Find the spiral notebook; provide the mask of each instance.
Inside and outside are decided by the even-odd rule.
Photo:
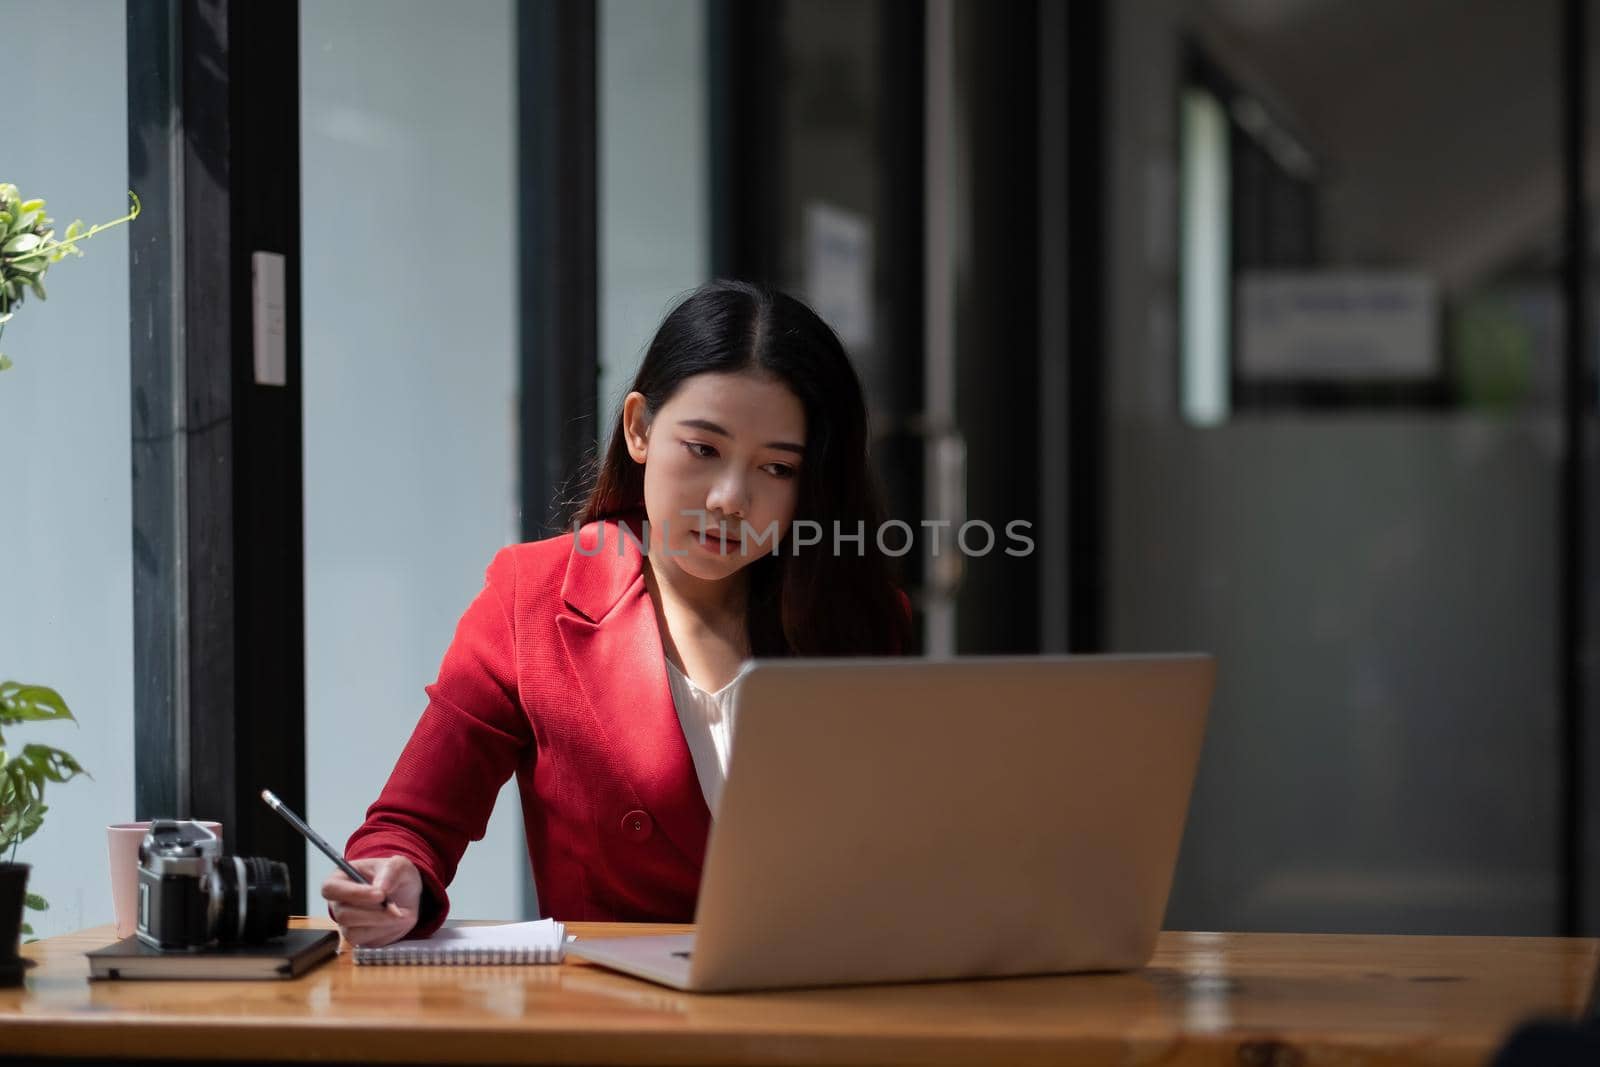
[[[356,965],[453,965],[550,964],[563,962],[567,939],[564,924],[550,918],[536,921],[509,924],[447,927],[426,939],[403,941],[380,947],[355,947],[352,954]]]

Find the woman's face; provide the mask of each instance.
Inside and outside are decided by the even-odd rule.
[[[664,555],[687,574],[710,581],[727,577],[768,553],[787,532],[795,512],[806,431],[803,405],[785,384],[751,373],[704,373],[688,378],[652,418],[641,393],[631,392],[624,401],[623,419],[629,450],[635,461],[645,465],[644,488],[653,554]]]

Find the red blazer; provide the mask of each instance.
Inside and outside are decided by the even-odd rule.
[[[645,586],[639,545],[609,520],[551,538],[502,548],[488,567],[485,587],[466,610],[428,695],[428,705],[377,801],[345,847],[348,858],[405,855],[419,868],[426,890],[415,938],[433,934],[448,913],[447,886],[468,843],[481,839],[499,788],[516,774],[537,893],[544,914],[571,921],[691,921],[711,820],[672,699],[654,607]],[[637,535],[638,519],[626,520]]]

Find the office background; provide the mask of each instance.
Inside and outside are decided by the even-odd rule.
[[[54,273],[50,302],[26,307],[5,332],[17,368],[0,377],[0,485],[10,514],[0,568],[0,675],[57,685],[83,721],[59,737],[95,775],[52,792],[50,822],[24,853],[53,909],[35,928],[55,934],[108,919],[100,828],[169,803],[229,822],[231,846],[270,853],[286,844],[254,820],[247,796],[272,784],[334,839],[353,827],[387,775],[458,618],[496,546],[549,530],[551,501],[610,419],[654,326],[675,296],[717,273],[765,278],[812,298],[846,338],[867,383],[880,466],[898,517],[1033,521],[1039,550],[1028,559],[907,559],[924,653],[1209,649],[1221,658],[1219,688],[1168,918],[1170,928],[1592,934],[1600,922],[1595,521],[1596,334],[1592,310],[1600,16],[1582,1],[1140,0],[1062,4],[833,0],[450,4],[315,0],[257,15],[227,4],[1,1],[14,113],[30,115],[26,137],[7,136],[1,177],[47,199],[57,220],[115,218],[131,181],[154,210]],[[286,253],[293,283],[289,386],[249,384],[248,281],[206,301],[196,265],[251,247]],[[454,892],[460,915],[507,917],[533,912],[518,814],[506,804],[468,855]],[[185,462],[150,450],[152,410],[190,428]],[[313,890],[328,866],[316,856],[297,872]]]

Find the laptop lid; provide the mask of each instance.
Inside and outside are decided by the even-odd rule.
[[[702,877],[688,988],[722,990],[1135,968],[1148,962],[1165,911],[1213,685],[1214,663],[1208,655],[1100,657],[1012,657],[762,660],[740,682],[733,754]]]

